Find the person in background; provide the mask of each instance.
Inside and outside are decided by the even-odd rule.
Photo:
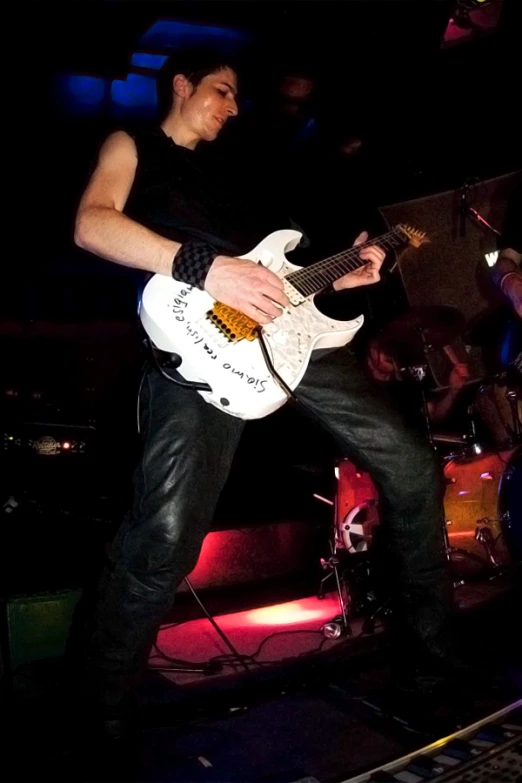
[[[366,357],[366,365],[371,375],[392,405],[398,409],[409,426],[425,429],[424,409],[420,383],[403,369],[397,355],[383,337],[375,337],[368,342]],[[469,377],[469,367],[464,363],[459,361],[451,346],[444,346],[443,350],[450,360],[452,366],[448,381],[449,389],[443,392],[435,393],[429,389],[425,389],[427,414],[431,424],[442,424],[453,409]]]

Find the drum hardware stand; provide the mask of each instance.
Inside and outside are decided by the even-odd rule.
[[[417,325],[414,330],[420,334],[423,347],[423,351],[426,361],[426,365],[417,365],[409,368],[411,377],[418,383],[421,395],[424,419],[428,440],[431,446],[435,448],[428,407],[425,390],[423,386],[423,382],[427,375],[427,366],[429,368],[428,353],[432,350],[426,339],[425,330],[421,325]]]
[[[522,438],[522,425],[519,418],[518,411],[518,392],[513,386],[508,386],[505,395],[510,407],[513,424],[513,428],[512,435],[516,443]]]
[[[334,575],[341,613],[324,624],[321,629],[324,636],[330,639],[336,639],[342,636],[352,636],[352,630],[347,618],[349,613],[353,613],[353,608],[364,617],[362,624],[362,632],[366,634],[374,633],[376,620],[379,615],[386,616],[391,612],[391,598],[382,599],[380,595],[372,587],[371,571],[372,567],[369,560],[360,560],[360,553],[346,555],[350,564],[340,572],[342,564],[339,554],[339,549],[345,550],[343,546],[339,546],[340,536],[337,522],[338,506],[337,502],[315,494],[314,498],[334,507],[333,535],[329,536],[328,545],[331,553],[328,559],[320,558],[320,563],[325,575],[321,580],[317,596],[318,600],[325,599],[325,583]],[[365,572],[362,582],[362,589],[359,594],[358,585],[354,582],[360,578],[359,565]],[[353,507],[347,516],[358,510],[364,503]],[[360,603],[357,603],[359,595],[362,595]]]
[[[516,445],[522,441],[522,422],[519,415],[518,404],[521,392],[522,370],[522,352],[520,352],[514,361],[510,363],[508,370],[502,373],[499,377],[505,380],[506,386],[505,397],[509,405],[511,416],[511,434],[509,440],[509,446]]]
[[[451,571],[451,554],[459,555],[463,558],[473,562],[482,567],[486,572],[481,574],[482,577],[487,576],[489,580],[502,576],[504,572],[501,566],[496,560],[493,552],[496,542],[488,526],[487,525],[489,521],[488,519],[478,520],[474,538],[484,547],[486,554],[487,561],[474,553],[458,547],[454,547],[450,544],[447,526],[451,524],[451,521],[447,521],[444,525],[444,546],[447,560]],[[458,579],[452,579],[452,583],[454,588],[464,585],[467,581],[466,577]]]
[[[352,630],[347,618],[347,604],[343,590],[343,583],[346,584],[346,579],[339,574],[340,560],[336,553],[335,541],[329,540],[331,555],[328,559],[320,558],[321,568],[327,573],[321,580],[317,598],[321,601],[325,596],[325,584],[333,575],[335,579],[341,613],[324,624],[321,629],[325,638],[336,639],[342,636],[352,636]],[[362,625],[362,631],[367,634],[374,633],[376,619],[379,614],[387,615],[390,611],[391,598],[381,603],[371,612],[370,616],[365,618]]]
[[[465,584],[465,579],[454,579],[451,568],[451,554],[453,553],[462,555],[464,557],[470,555],[472,560],[476,557],[462,549],[452,547],[449,541],[449,536],[447,526],[452,523],[445,520],[443,526],[444,542],[444,549],[451,575],[453,588],[461,586]]]
[[[478,438],[476,428],[474,416],[476,412],[474,406],[470,405],[467,409],[467,413],[469,421],[469,432],[466,436],[466,441],[471,450],[472,453],[477,455],[482,454],[483,448]]]
[[[450,570],[452,580],[452,584],[454,588],[462,586],[466,584],[468,580],[464,577],[458,578],[454,578],[451,557],[453,555],[459,555],[464,559],[475,563],[483,568],[489,564],[485,563],[483,558],[474,553],[461,548],[452,546],[449,541],[447,526],[452,523],[447,521],[444,525],[444,546],[446,557]]]
[[[489,527],[489,519],[479,519],[477,522],[477,526],[475,532],[475,540],[481,544],[485,550],[488,562],[494,572],[494,576],[497,576],[501,574],[501,567],[495,558],[494,551],[497,539],[495,539]]]
[[[328,622],[323,625],[321,630],[326,638],[338,638],[343,635],[352,635],[351,627],[347,619],[347,610],[339,570],[340,561],[336,554],[336,549],[335,540],[329,539],[329,546],[331,555],[328,559],[320,558],[320,563],[325,575],[320,582],[317,599],[322,601],[325,597],[325,583],[334,575],[341,613]],[[335,507],[335,502],[318,495],[313,495],[319,500],[331,506]]]
[[[347,614],[346,603],[339,573],[339,559],[335,553],[335,547],[330,540],[329,544],[332,555],[327,560],[320,558],[321,567],[328,573],[321,580],[319,590],[317,597],[321,601],[325,596],[324,584],[333,575],[335,579],[341,613],[323,625],[321,629],[324,637],[334,639],[345,635],[352,636],[352,631],[347,619]]]

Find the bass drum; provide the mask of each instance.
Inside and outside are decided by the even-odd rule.
[[[376,528],[380,523],[378,511],[378,492],[368,473],[361,471],[348,459],[342,459],[337,464],[335,470],[337,485],[335,509],[335,545],[337,550],[346,550],[349,554],[353,554],[370,551],[373,547]]]
[[[486,536],[491,542],[494,559],[500,566],[522,562],[522,446],[511,449],[464,458],[451,459],[445,466],[446,490],[444,500],[445,517],[450,546],[465,550],[486,561],[487,557],[486,549],[476,537],[483,527],[491,532]]]

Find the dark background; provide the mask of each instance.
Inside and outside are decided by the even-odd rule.
[[[515,170],[520,164],[520,148],[515,114],[519,88],[515,59],[520,37],[516,2],[493,0],[501,9],[499,23],[488,32],[471,34],[469,41],[449,47],[442,46],[445,29],[455,5],[454,1],[320,2],[70,2],[20,2],[10,7],[4,30],[13,52],[4,66],[4,162],[8,217],[4,229],[4,282],[0,322],[5,374],[3,404],[4,432],[14,433],[18,449],[7,445],[6,494],[45,492],[56,505],[96,503],[100,497],[126,498],[134,455],[136,390],[141,361],[139,337],[135,333],[137,292],[133,275],[75,248],[72,239],[75,209],[99,143],[115,123],[107,113],[81,117],[70,112],[56,89],[56,76],[62,72],[91,74],[109,79],[125,78],[139,38],[156,19],[167,18],[245,29],[253,34],[243,98],[249,106],[270,90],[282,74],[300,69],[319,80],[312,113],[327,137],[343,126],[362,132],[370,149],[372,181],[376,202],[384,205],[460,187],[467,177],[490,178]],[[217,518],[273,518],[301,514],[314,489],[326,489],[335,452],[329,441],[288,410],[249,425]],[[91,426],[95,434],[82,461],[37,457],[26,448],[30,437],[36,437],[35,421],[62,437],[61,426]],[[107,515],[114,521],[119,516],[111,504]]]
[[[444,31],[455,4],[446,0],[356,1],[238,2],[20,2],[11,8],[11,29],[15,51],[4,79],[13,92],[5,107],[4,124],[7,131],[5,168],[15,173],[9,189],[10,233],[16,245],[16,261],[8,266],[22,277],[25,296],[28,276],[45,276],[58,270],[67,274],[85,263],[85,255],[72,247],[73,214],[98,145],[115,120],[102,114],[87,117],[71,115],[55,88],[56,75],[63,72],[92,74],[109,78],[124,78],[140,35],[159,17],[242,28],[255,36],[249,53],[253,78],[247,80],[245,99],[268,90],[276,77],[290,68],[306,69],[317,77],[319,86],[313,113],[325,129],[354,124],[366,134],[377,172],[376,197],[382,205],[459,186],[468,177],[488,178],[518,168],[521,156],[517,136],[515,55],[519,33],[517,3],[503,0],[498,27],[468,43],[441,49]],[[3,304],[11,316],[35,315],[31,308],[45,308],[45,297],[38,296],[25,303],[14,296]],[[90,257],[85,272],[113,276],[113,270]]]
[[[158,18],[170,18],[246,29],[254,34],[255,43],[250,52],[254,77],[246,85],[252,95],[268,88],[272,79],[292,66],[309,70],[320,80],[315,114],[325,124],[333,126],[350,119],[364,125],[382,169],[380,203],[391,203],[425,193],[458,187],[467,176],[485,178],[512,170],[521,162],[515,122],[517,79],[515,60],[519,30],[516,2],[503,1],[499,25],[491,33],[450,48],[441,48],[443,33],[455,3],[444,0],[331,1],[261,2],[245,0],[234,2],[21,2],[12,7],[12,23],[5,28],[12,31],[15,53],[4,79],[14,87],[13,100],[7,103],[4,123],[12,143],[5,150],[15,169],[15,197],[10,199],[11,213],[22,229],[18,258],[38,271],[43,261],[54,264],[71,250],[71,226],[78,195],[84,184],[93,154],[112,122],[108,117],[82,118],[68,116],[52,88],[57,72],[85,73],[124,79],[139,36]]]

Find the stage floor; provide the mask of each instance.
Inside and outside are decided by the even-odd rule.
[[[334,593],[322,600],[309,596],[235,612],[212,609],[218,622],[240,654],[247,656],[248,671],[243,670],[205,617],[163,626],[158,637],[158,649],[171,658],[203,663],[213,659],[225,664],[221,672],[210,675],[161,671],[157,668],[168,663],[155,652],[148,663],[150,668],[139,692],[140,731],[134,744],[99,753],[81,746],[81,738],[75,735],[75,726],[56,681],[12,706],[8,742],[13,769],[9,781],[126,781],[184,783],[291,783],[295,781],[335,783],[403,755],[458,728],[456,714],[468,725],[515,701],[522,692],[522,649],[518,634],[520,594],[509,580],[499,579],[458,588],[457,630],[461,655],[473,663],[485,662],[492,673],[502,673],[507,684],[500,691],[479,680],[458,714],[450,696],[437,714],[421,713],[408,704],[394,701],[390,689],[387,632],[377,625],[374,634],[363,634],[361,619],[351,622],[353,636],[327,641],[321,631],[322,624],[339,613]]]

